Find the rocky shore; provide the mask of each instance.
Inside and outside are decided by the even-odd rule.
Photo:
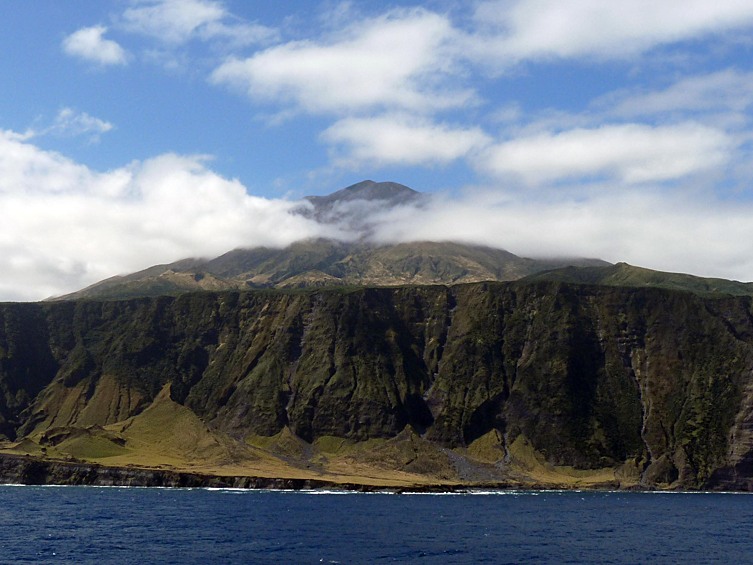
[[[306,479],[272,478],[244,476],[220,476],[160,469],[151,469],[135,467],[111,467],[94,464],[45,460],[23,455],[18,456],[3,454],[0,458],[0,482],[7,484],[40,485],[130,486],[139,487],[216,488],[289,489],[294,490],[320,488],[338,488],[348,490],[369,490],[369,487],[361,485],[344,485],[331,482]]]
[[[585,489],[564,484],[525,484],[512,481],[466,484],[430,484],[394,486],[390,487],[357,483],[344,483],[321,479],[279,478],[235,475],[217,475],[162,469],[152,469],[132,466],[124,467],[106,466],[88,463],[45,460],[26,455],[0,454],[0,484],[37,485],[100,486],[157,487],[182,488],[223,488],[277,490],[310,490],[319,489],[361,492],[426,492],[464,492],[470,490],[493,490],[514,489],[537,490],[553,489],[558,490]],[[725,475],[717,477],[702,490],[713,492],[753,492],[753,481]],[[653,486],[633,486],[625,488],[616,482],[585,488],[589,490],[608,490],[651,491],[658,490]],[[675,488],[669,490],[687,490]]]
[[[252,476],[223,476],[159,469],[151,469],[136,467],[112,467],[86,463],[43,460],[31,456],[0,454],[0,484],[36,485],[107,486],[194,488],[227,488],[292,490],[325,489],[366,492],[391,491],[408,492],[443,492],[468,490],[466,485],[406,485],[398,488],[310,479],[256,477]],[[509,483],[494,483],[482,487],[500,489],[517,487]]]

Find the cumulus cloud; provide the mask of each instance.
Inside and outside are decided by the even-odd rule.
[[[295,41],[270,48],[245,59],[230,58],[213,72],[211,79],[215,84],[226,84],[240,89],[256,100],[293,104],[296,108],[313,113],[335,113],[386,108],[408,110],[421,113],[463,105],[472,101],[473,92],[448,85],[444,80],[454,59],[446,50],[455,48],[451,38],[455,32],[449,20],[443,16],[421,9],[392,11],[380,17],[355,23],[327,41]]]
[[[153,36],[165,41],[177,43],[184,42],[201,26],[217,22],[223,18],[224,10],[219,3],[210,1],[196,0],[164,0],[140,3],[135,7],[129,8],[124,11],[123,18],[127,26],[134,31]]]
[[[181,44],[195,38],[204,40],[223,39],[236,47],[262,42],[276,37],[277,32],[270,28],[261,25],[242,22],[231,16],[221,2],[210,0],[142,0],[124,11],[122,18],[126,29],[153,37],[168,44]]]
[[[628,184],[667,181],[681,178],[718,167],[729,160],[734,143],[724,131],[691,122],[664,126],[652,126],[640,124],[607,125],[591,129],[581,128],[559,132],[547,132],[511,140],[489,147],[478,160],[478,167],[483,171],[494,176],[518,178],[531,185],[567,179],[588,178],[609,178]]]
[[[337,164],[346,167],[356,167],[368,162],[371,166],[396,164],[401,165],[445,164],[466,156],[470,153],[490,143],[491,139],[478,127],[465,128],[433,123],[428,120],[401,115],[388,115],[371,118],[349,118],[340,120],[323,132],[322,139],[328,143],[340,147],[342,151],[336,159]]]
[[[705,0],[633,0],[629,2],[606,2],[599,0],[489,0],[480,2],[476,9],[475,20],[481,31],[471,35],[471,43],[475,48],[475,57],[494,55],[497,61],[512,63],[532,59],[553,58],[590,57],[599,59],[627,57],[642,53],[654,47],[711,34],[720,34],[753,24],[753,3],[742,1],[709,2]]]
[[[189,256],[214,256],[237,247],[262,245],[283,246],[299,238],[337,233],[334,228],[323,228],[312,221],[289,213],[298,203],[250,196],[239,181],[225,179],[207,168],[201,158],[168,154],[103,173],[94,171],[54,152],[44,151],[11,132],[0,132],[0,207],[3,219],[0,223],[0,269],[4,273],[0,288],[2,299],[38,299],[76,289],[110,276]]]
[[[127,53],[117,42],[104,38],[107,28],[103,26],[94,26],[81,29],[66,37],[62,44],[64,52],[69,55],[102,65],[123,65],[127,63]]]

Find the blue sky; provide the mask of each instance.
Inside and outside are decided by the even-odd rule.
[[[307,236],[357,237],[344,227],[322,226],[289,212],[304,195],[328,193],[363,179],[393,180],[436,195],[429,207],[375,213],[377,242],[449,239],[496,246],[527,256],[586,256],[708,276],[753,280],[753,217],[751,144],[753,91],[753,3],[745,1],[551,0],[322,1],[160,0],[36,0],[3,4],[0,40],[0,227],[0,300],[29,300],[73,290],[106,277],[189,256],[213,256],[238,246],[281,246]]]

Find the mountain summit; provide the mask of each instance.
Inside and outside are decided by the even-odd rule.
[[[329,206],[339,203],[360,200],[372,201],[379,200],[385,201],[391,205],[403,204],[411,202],[421,197],[421,193],[401,184],[392,182],[375,182],[371,180],[365,180],[325,196],[308,196],[304,198],[316,207]]]
[[[389,182],[375,182],[368,179],[325,196],[308,196],[303,199],[313,207],[298,208],[295,212],[324,224],[344,224],[350,229],[361,233],[365,236],[369,234],[369,217],[376,212],[388,210],[398,206],[410,204],[417,204],[428,196],[399,183]]]

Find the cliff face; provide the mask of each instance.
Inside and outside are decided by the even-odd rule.
[[[234,437],[271,436],[287,428],[308,443],[331,436],[359,441],[397,436],[408,426],[426,440],[444,448],[469,447],[488,437],[497,438],[501,467],[525,443],[553,465],[589,469],[626,466],[638,473],[643,485],[750,488],[753,482],[753,320],[750,297],[704,298],[693,294],[655,289],[627,289],[540,282],[302,292],[205,293],[115,302],[80,302],[0,305],[0,433],[13,440],[56,428],[112,425],[142,412],[169,383],[171,399],[191,410],[212,429]]]

